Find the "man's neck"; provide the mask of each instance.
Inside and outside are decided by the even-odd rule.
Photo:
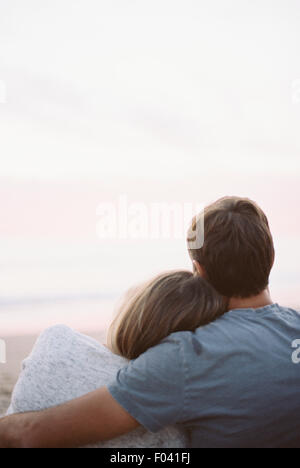
[[[230,298],[229,303],[229,310],[240,309],[252,308],[255,309],[261,308],[273,304],[270,293],[269,289],[266,289],[260,294],[256,296],[251,297],[242,299],[243,298]]]

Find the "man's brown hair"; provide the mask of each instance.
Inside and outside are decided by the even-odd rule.
[[[232,197],[227,197],[221,199],[205,208],[204,213],[194,220],[188,235],[188,248],[198,231],[203,225],[200,221],[204,214],[204,244],[202,248],[189,250],[192,259],[197,261],[204,268],[207,279],[221,295],[228,297],[248,298],[259,294],[268,287],[270,273],[274,263],[275,254],[273,241],[266,215],[256,203],[246,198]]]

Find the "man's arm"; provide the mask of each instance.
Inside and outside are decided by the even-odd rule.
[[[0,448],[52,448],[77,447],[112,439],[136,429],[140,424],[124,410],[110,394],[106,386],[96,391],[57,407],[34,413],[27,413],[10,416],[0,420]]]

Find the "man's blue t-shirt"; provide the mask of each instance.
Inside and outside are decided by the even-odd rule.
[[[140,424],[150,431],[155,432],[170,424],[179,424],[187,430],[190,438],[190,447],[300,447],[300,344],[300,314],[294,310],[281,307],[276,304],[259,309],[248,309],[232,310],[213,323],[192,332],[181,332],[173,334],[157,346],[148,351],[119,372],[116,381],[108,387],[111,394]]]

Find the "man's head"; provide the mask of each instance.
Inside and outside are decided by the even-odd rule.
[[[203,271],[206,278],[215,288],[218,292],[227,297],[246,298],[257,296],[268,287],[270,273],[274,263],[275,254],[273,241],[266,215],[255,202],[248,199],[235,197],[227,197],[221,199],[205,208],[204,212],[194,219],[188,235],[188,248],[191,257]],[[204,217],[204,244],[202,248],[196,249],[191,248],[195,236],[202,236],[197,231],[203,227],[203,215]]]

